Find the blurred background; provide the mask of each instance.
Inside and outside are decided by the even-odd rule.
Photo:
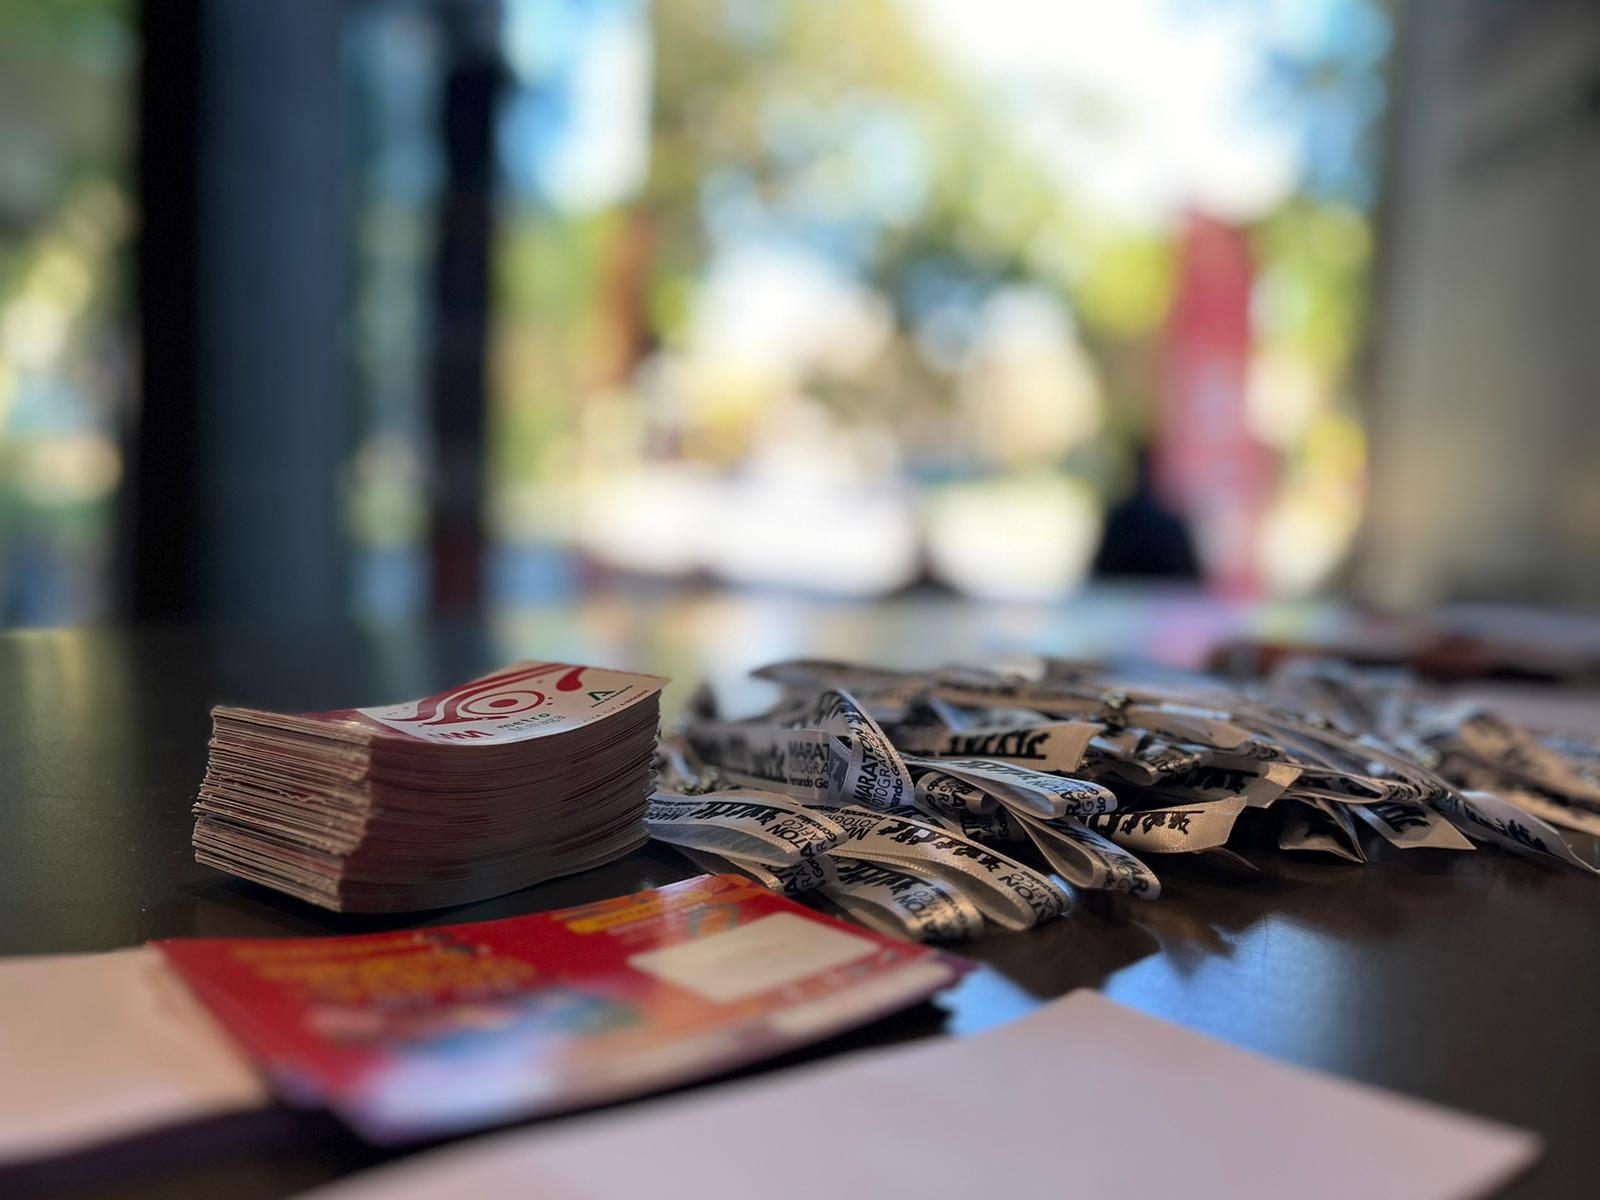
[[[586,597],[601,615],[641,594],[715,607],[729,595],[837,601],[951,595],[1049,613],[1066,596],[1122,595],[1120,580],[1244,605],[1349,600],[1399,610],[1466,600],[1586,607],[1600,603],[1600,404],[1600,6],[1575,0],[346,0],[4,0],[0,5],[0,625],[55,625],[114,620],[359,621],[378,628],[467,613],[527,631],[550,606]]]

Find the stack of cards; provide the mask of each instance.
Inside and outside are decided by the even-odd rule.
[[[158,943],[167,960],[286,1101],[330,1108],[374,1142],[409,1140],[624,1098],[759,1061],[918,1003],[958,980],[971,966],[959,958],[843,925],[738,876],[706,876],[570,909],[485,922],[348,937],[297,939],[172,939]]]
[[[921,1002],[960,979],[972,965],[953,956],[848,926],[736,876],[703,877],[571,908],[492,921],[337,937],[176,939],[114,953],[0,957],[0,1196],[35,1194],[9,1167],[180,1123],[263,1108],[273,1100],[334,1111],[374,1142],[429,1138],[528,1116],[613,1101],[710,1076],[788,1052]],[[199,1146],[213,1131],[191,1130],[165,1149]],[[145,1144],[133,1160],[160,1160]]]
[[[475,901],[605,863],[636,849],[647,839],[645,821],[662,678],[567,664],[529,661],[434,696],[393,706],[300,715],[227,707],[215,709],[209,764],[197,803],[194,842],[197,860],[336,911],[385,912],[420,910]]]

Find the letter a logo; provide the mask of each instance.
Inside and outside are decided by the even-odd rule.
[[[618,693],[618,689],[610,690],[595,690],[588,693],[589,697],[597,704]]]

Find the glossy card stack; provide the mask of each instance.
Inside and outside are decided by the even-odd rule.
[[[333,938],[168,939],[158,944],[167,961],[287,1103],[331,1108],[372,1142],[399,1142],[626,1098],[766,1059],[918,1003],[961,978],[971,964],[951,955],[852,927],[794,903],[739,875],[706,876],[574,908],[491,921]]]
[[[469,903],[608,862],[643,845],[662,678],[573,664],[523,662],[431,697],[390,706],[296,715],[233,707],[215,708],[208,766],[195,809],[196,860],[335,911],[402,912]]]

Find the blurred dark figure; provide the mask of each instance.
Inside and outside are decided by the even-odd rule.
[[[1108,511],[1101,542],[1094,561],[1094,574],[1101,578],[1145,578],[1198,579],[1199,565],[1188,526],[1159,500],[1152,484],[1149,449],[1141,447],[1136,460],[1135,487]]]

